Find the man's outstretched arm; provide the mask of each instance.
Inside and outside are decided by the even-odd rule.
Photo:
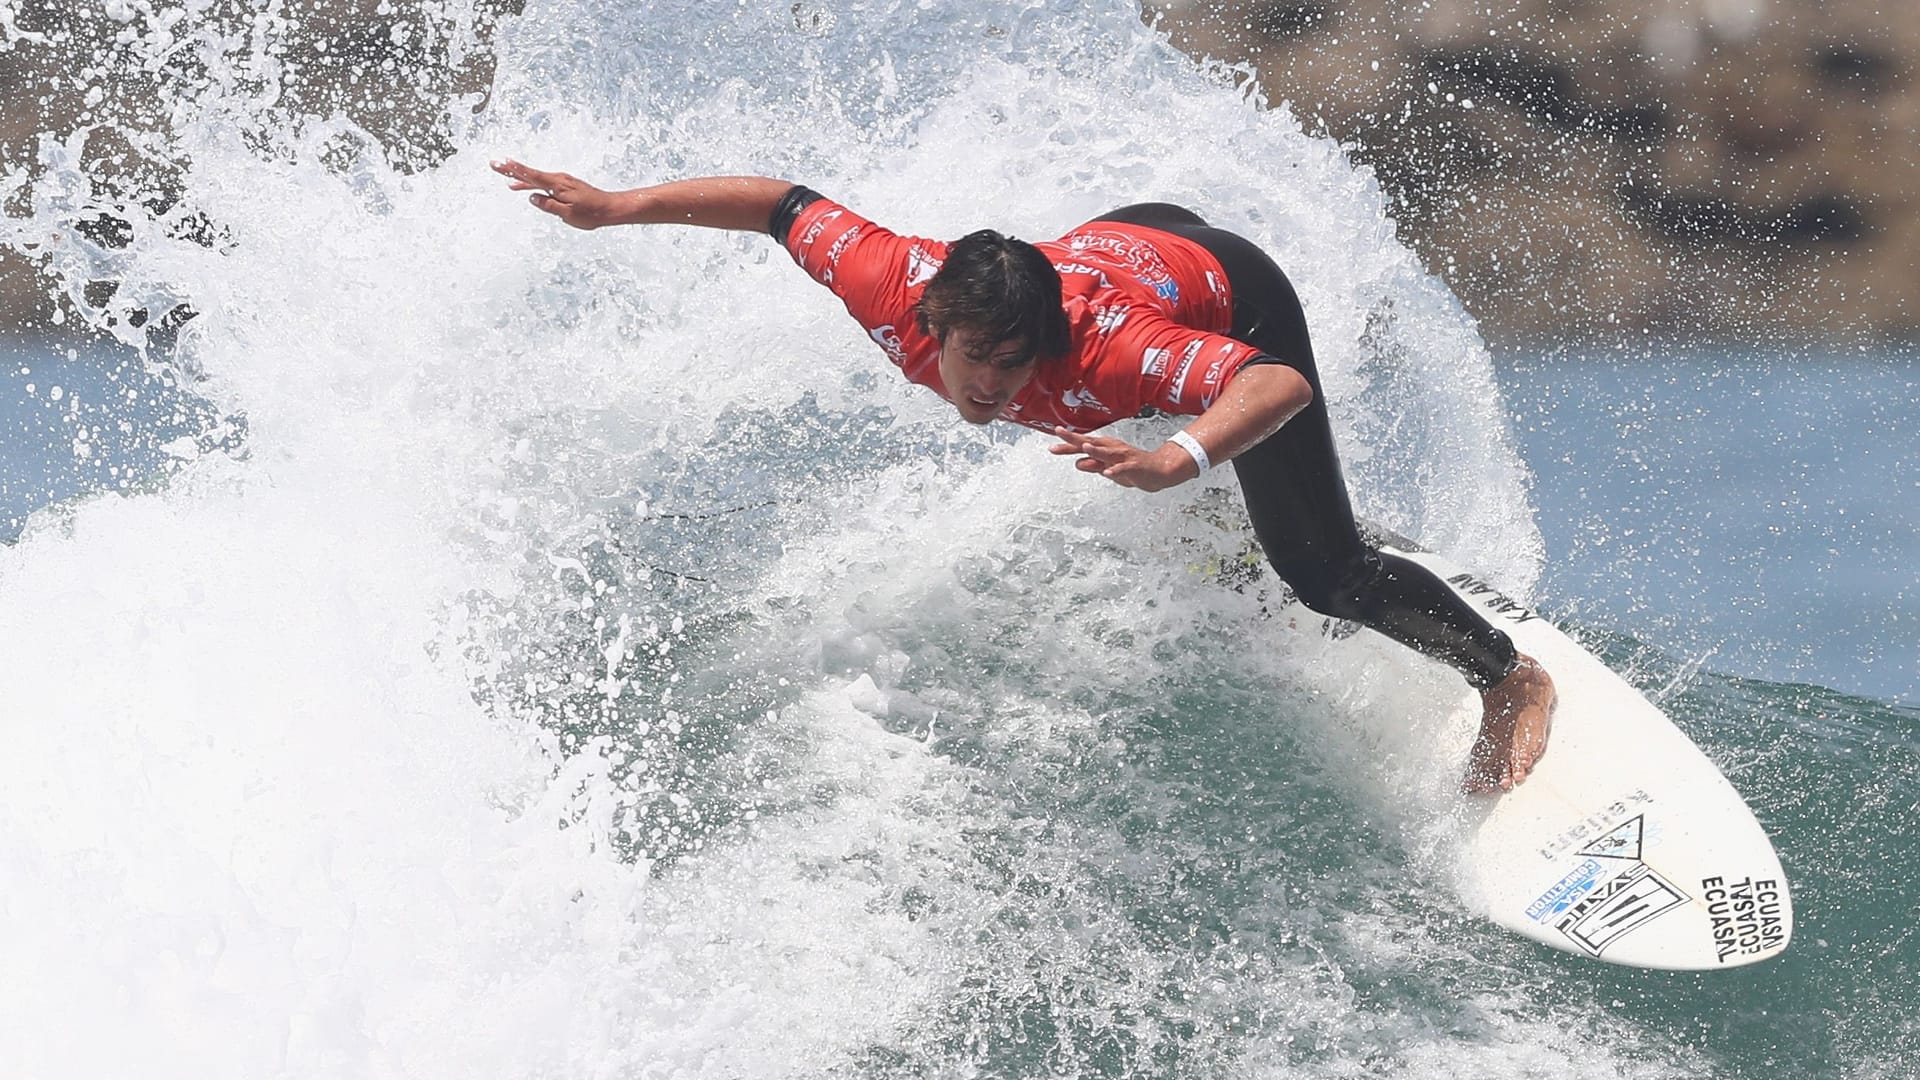
[[[736,176],[695,178],[623,191],[605,191],[565,173],[537,170],[512,160],[491,163],[494,170],[512,180],[511,190],[535,192],[529,199],[535,207],[578,229],[590,229],[623,224],[683,224],[739,231],[766,232],[777,204],[795,186],[792,182],[763,177]]]

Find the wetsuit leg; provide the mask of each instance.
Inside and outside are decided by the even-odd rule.
[[[1474,687],[1485,690],[1503,680],[1515,667],[1518,655],[1510,639],[1422,566],[1368,545],[1358,532],[1340,469],[1304,316],[1292,286],[1278,266],[1254,244],[1235,234],[1206,226],[1196,214],[1170,204],[1130,205],[1100,219],[1123,221],[1175,233],[1205,246],[1225,268],[1234,298],[1231,335],[1303,374],[1314,392],[1312,403],[1274,434],[1233,460],[1256,536],[1277,572],[1312,611],[1359,623],[1459,670]]]

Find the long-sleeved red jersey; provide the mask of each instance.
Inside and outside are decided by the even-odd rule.
[[[1211,405],[1230,376],[1259,350],[1223,335],[1231,324],[1231,297],[1226,275],[1216,258],[1196,243],[1157,229],[1115,222],[1091,222],[1054,241],[1036,244],[1058,270],[1072,339],[1067,355],[1056,363],[1045,363],[1001,413],[1001,418],[1044,430],[1057,425],[1084,433],[1152,409],[1177,414],[1198,415]],[[938,370],[939,343],[918,328],[915,306],[948,251],[945,242],[896,234],[823,197],[803,208],[787,233],[786,247],[799,265],[834,292],[908,379],[948,396]]]

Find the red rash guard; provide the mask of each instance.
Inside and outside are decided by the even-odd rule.
[[[1045,430],[1057,425],[1084,433],[1150,409],[1197,416],[1212,404],[1231,375],[1260,350],[1223,335],[1231,323],[1231,298],[1224,270],[1214,256],[1193,242],[1153,228],[1113,222],[1092,222],[1075,229],[1056,241],[1037,244],[1059,273],[1072,340],[1064,358],[1041,362],[1033,377],[1001,413],[999,418]],[[949,246],[945,242],[898,235],[823,197],[803,208],[787,233],[786,248],[799,265],[841,299],[850,313],[910,380],[948,396],[938,370],[939,342],[918,328],[915,309],[927,284],[941,265]]]

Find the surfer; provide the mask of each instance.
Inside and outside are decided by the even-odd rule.
[[[1080,470],[1129,487],[1158,491],[1193,479],[1215,464],[1232,461],[1256,536],[1276,571],[1310,610],[1357,622],[1455,668],[1482,696],[1483,716],[1462,786],[1472,793],[1506,790],[1523,780],[1545,750],[1555,690],[1546,671],[1426,569],[1365,542],[1356,526],[1341,474],[1303,314],[1291,284],[1275,263],[1252,243],[1180,207],[1154,202],[1120,208],[1039,246],[984,229],[951,243],[898,235],[802,185],[761,177],[708,177],[619,192],[605,191],[568,175],[504,160],[493,165],[541,210],[576,228],[673,223],[771,234],[810,275],[833,291],[908,379],[939,392],[972,424],[1004,419],[1049,432]],[[1197,417],[1160,447],[1148,449],[1090,432],[1149,410]]]

